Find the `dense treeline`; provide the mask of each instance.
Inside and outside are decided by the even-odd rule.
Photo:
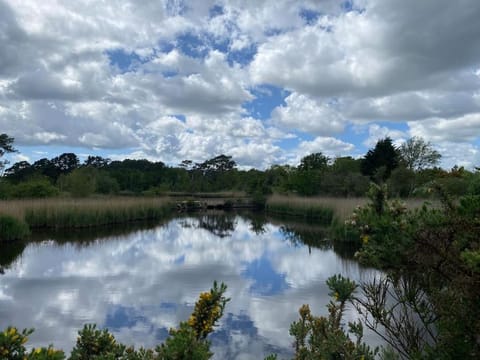
[[[161,162],[151,162],[147,160],[131,160],[115,161],[97,156],[89,156],[82,164],[74,153],[65,153],[51,159],[43,158],[31,164],[26,161],[17,162],[5,170],[0,187],[0,198],[48,197],[60,194],[70,194],[76,197],[84,197],[93,194],[129,194],[160,195],[169,192],[198,192],[241,191],[254,196],[264,196],[274,192],[283,194],[294,193],[304,196],[321,195],[344,197],[364,196],[371,181],[379,183],[387,182],[392,195],[402,197],[427,196],[424,190],[434,181],[443,185],[450,194],[461,195],[480,192],[480,174],[457,166],[448,171],[437,167],[441,155],[433,149],[432,145],[419,138],[412,138],[397,149],[389,137],[379,141],[363,158],[339,157],[331,159],[318,152],[305,156],[297,166],[274,165],[265,170],[240,170],[230,156],[220,155],[201,163],[185,160],[177,166],[168,166]],[[3,133],[0,142],[1,154],[14,151],[12,139]]]

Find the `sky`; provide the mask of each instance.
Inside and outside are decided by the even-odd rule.
[[[10,162],[53,157],[65,152],[74,152],[83,160],[88,154],[108,157],[114,160],[143,158],[175,165],[186,159],[201,162],[221,154],[231,155],[240,167],[264,169],[274,164],[298,164],[301,157],[320,151],[329,157],[344,156],[362,157],[378,140],[390,136],[397,146],[414,135],[429,140],[442,155],[441,167],[449,168],[456,164],[470,168],[480,165],[480,4],[477,0],[345,0],[211,0],[125,0],[107,1],[79,0],[0,0],[0,132],[14,137],[18,153],[9,156]]]

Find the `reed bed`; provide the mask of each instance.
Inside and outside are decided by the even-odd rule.
[[[167,198],[146,198],[114,197],[112,198],[70,199],[60,199],[56,198],[33,200],[13,200],[0,202],[0,212],[26,222],[31,229],[38,228],[79,228],[118,224],[139,220],[160,219],[171,213],[173,207]]]
[[[274,195],[267,199],[266,208],[268,212],[282,214],[288,216],[303,217],[314,220],[319,218],[325,220],[324,224],[329,223],[335,218],[342,221],[350,217],[356,207],[365,205],[369,200],[366,198],[346,198],[324,197],[310,197],[308,198],[296,196]]]

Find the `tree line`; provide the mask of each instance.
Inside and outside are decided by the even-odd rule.
[[[441,156],[429,142],[417,137],[412,138],[397,148],[389,137],[378,141],[362,158],[344,157],[330,158],[319,152],[304,156],[297,166],[285,165],[274,165],[265,170],[240,170],[231,156],[219,155],[199,163],[186,159],[176,166],[168,166],[162,162],[127,159],[118,162],[98,156],[88,156],[82,164],[75,153],[65,153],[50,159],[44,158],[31,163],[23,160],[7,167],[5,162],[0,162],[0,169],[4,170],[0,183],[0,198],[45,197],[68,193],[79,198],[95,194],[148,195],[160,195],[173,192],[204,192],[237,191],[260,197],[273,193],[296,194],[303,196],[323,195],[327,196],[350,197],[364,196],[371,182],[388,184],[391,195],[400,197],[427,196],[428,185],[434,181],[443,185],[449,193],[456,195],[480,192],[480,175],[478,171],[473,172],[456,166],[448,171],[438,167]],[[5,153],[15,151],[13,144],[14,139],[5,134],[0,134],[0,159]]]

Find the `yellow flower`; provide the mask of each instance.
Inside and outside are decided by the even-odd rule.
[[[188,324],[189,326],[194,327],[196,323],[196,319],[194,315],[191,315],[188,320]]]
[[[38,354],[43,350],[41,348],[38,348],[34,350],[35,355],[36,354]]]
[[[335,301],[338,301],[339,297],[339,296],[338,292],[335,292],[334,295]]]
[[[305,305],[302,305],[299,311],[300,314],[302,318],[307,317],[310,313],[309,305],[307,304],[303,304]]]
[[[368,235],[364,235],[363,237],[362,235],[362,240],[363,244],[367,244],[369,240],[369,236]]]

